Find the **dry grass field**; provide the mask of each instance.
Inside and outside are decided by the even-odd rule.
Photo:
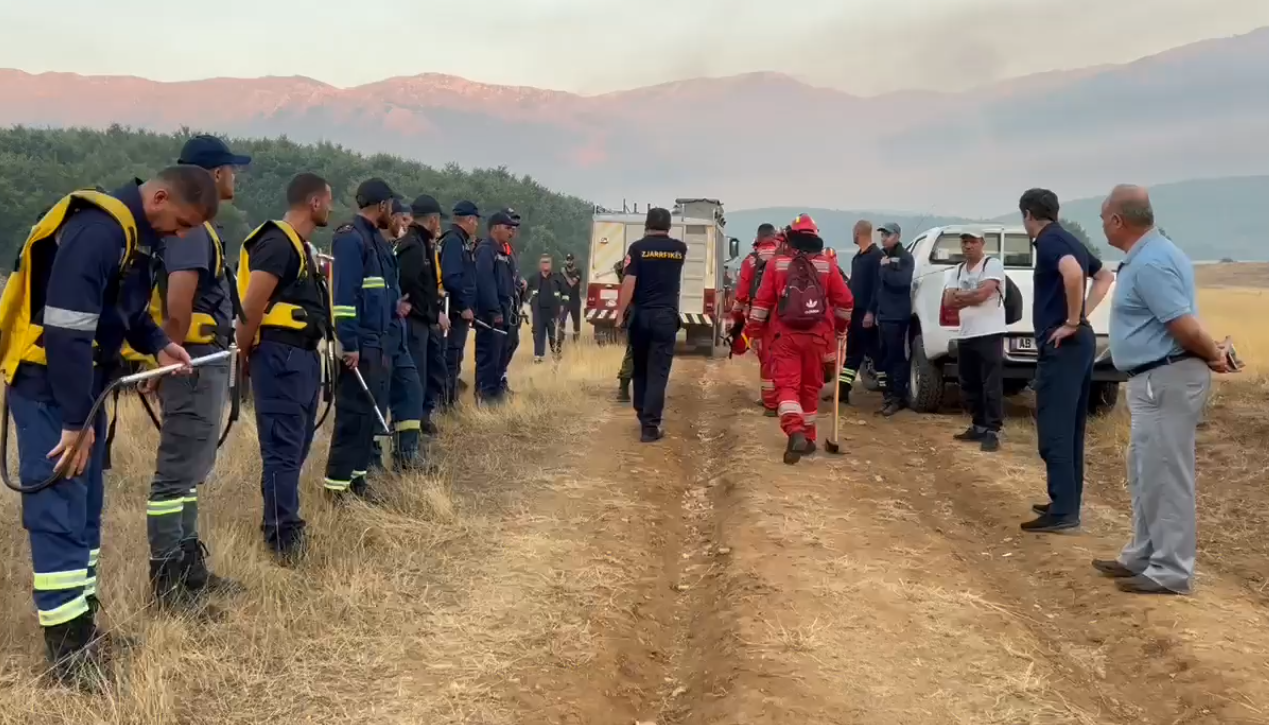
[[[201,501],[215,568],[246,583],[247,593],[219,601],[227,616],[209,625],[174,619],[147,609],[144,514],[155,436],[139,409],[127,408],[109,482],[102,573],[106,623],[137,642],[114,667],[114,686],[103,696],[80,695],[39,685],[40,642],[29,596],[30,571],[16,493],[0,498],[0,602],[0,723],[235,724],[242,723],[557,725],[858,725],[1269,724],[1269,330],[1269,277],[1225,265],[1203,270],[1202,316],[1213,334],[1233,336],[1249,367],[1218,382],[1200,440],[1200,569],[1197,593],[1185,599],[1124,596],[1089,570],[1088,559],[1115,554],[1130,529],[1123,459],[1128,419],[1122,409],[1091,426],[1084,529],[1066,537],[1027,537],[1016,529],[1045,486],[1026,399],[1012,407],[1004,450],[993,458],[949,441],[965,421],[954,413],[879,420],[871,394],[843,413],[845,457],[816,456],[794,470],[779,464],[780,432],[754,405],[757,375],[751,360],[678,359],[669,392],[666,440],[640,446],[631,412],[610,401],[621,350],[576,345],[559,367],[517,359],[511,381],[520,394],[505,411],[469,411],[443,422],[440,477],[393,480],[390,506],[332,510],[321,500],[319,476],[327,445],[318,442],[304,479],[304,512],[316,537],[315,554],[296,570],[278,569],[259,545],[258,453],[249,421],[236,430]]]

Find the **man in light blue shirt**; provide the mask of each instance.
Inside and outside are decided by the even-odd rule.
[[[1115,560],[1093,560],[1093,566],[1103,574],[1118,579],[1118,589],[1129,593],[1186,594],[1192,589],[1196,554],[1195,431],[1210,390],[1212,372],[1228,372],[1225,354],[1198,321],[1193,265],[1183,252],[1155,229],[1154,214],[1145,188],[1120,185],[1108,197],[1102,208],[1103,229],[1110,244],[1127,254],[1119,269],[1112,305],[1110,342],[1114,364],[1129,375],[1127,397],[1132,422],[1127,459],[1127,471],[1133,510],[1133,538]]]

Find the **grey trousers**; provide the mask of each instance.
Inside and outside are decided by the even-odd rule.
[[[1175,592],[1186,593],[1192,588],[1197,548],[1196,537],[1195,443],[1196,429],[1210,392],[1211,374],[1203,360],[1187,359],[1171,365],[1165,365],[1130,379],[1127,385],[1127,399],[1131,416],[1131,434],[1127,457],[1127,473],[1132,502],[1133,538],[1119,555],[1119,562],[1128,568]]]
[[[201,366],[188,376],[163,378],[158,391],[162,409],[162,426],[147,510],[147,530],[152,559],[163,559],[180,557],[182,540],[197,538],[198,501],[197,486],[205,481],[214,467],[223,411],[228,395],[229,365],[225,363]]]

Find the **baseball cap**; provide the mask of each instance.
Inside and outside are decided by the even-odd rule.
[[[983,234],[980,232],[972,230],[966,230],[959,235],[962,240],[969,239],[983,240],[984,238]]]
[[[412,214],[411,207],[405,203],[403,199],[399,198],[393,199],[392,214]]]
[[[521,221],[521,216],[513,208],[509,207],[505,207],[500,211],[516,222],[517,226]]]
[[[435,214],[443,218],[449,217],[442,209],[440,205],[434,197],[424,194],[415,198],[411,205],[411,210],[414,216],[419,217]]]
[[[190,138],[184,145],[178,160],[178,164],[196,166],[210,170],[226,166],[245,166],[250,164],[251,160],[250,156],[234,154],[222,139],[210,135],[201,135]]]
[[[565,260],[568,261],[573,261],[575,258],[573,253],[570,252],[565,255]]]
[[[887,223],[879,227],[878,231],[884,234],[893,235],[901,235],[901,227],[896,223]]]
[[[364,209],[385,202],[394,201],[397,197],[387,182],[379,178],[372,178],[359,185],[356,194],[356,202],[359,209]]]
[[[497,226],[505,226],[514,228],[519,226],[519,221],[504,211],[499,211],[492,215],[487,223],[490,228]]]
[[[464,200],[458,202],[453,208],[452,212],[454,216],[471,216],[478,217],[480,216],[478,208],[474,202]]]

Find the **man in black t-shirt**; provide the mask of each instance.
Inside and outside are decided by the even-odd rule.
[[[677,333],[680,327],[679,302],[683,266],[687,255],[687,247],[682,241],[669,237],[672,221],[671,213],[662,207],[648,210],[644,237],[631,245],[626,255],[625,276],[620,291],[616,314],[619,324],[627,324],[633,356],[633,405],[642,426],[642,442],[653,442],[662,438],[661,419]],[[628,307],[634,309],[628,323],[625,316]]]
[[[329,340],[331,327],[329,293],[308,239],[317,228],[327,226],[332,204],[331,188],[321,177],[303,172],[292,181],[287,191],[288,210],[282,220],[264,223],[244,241],[238,273],[245,321],[236,329],[237,344],[250,372],[262,461],[263,526],[265,542],[286,565],[304,553],[304,523],[299,510],[299,474],[312,443],[322,375],[318,346],[323,339]]]

